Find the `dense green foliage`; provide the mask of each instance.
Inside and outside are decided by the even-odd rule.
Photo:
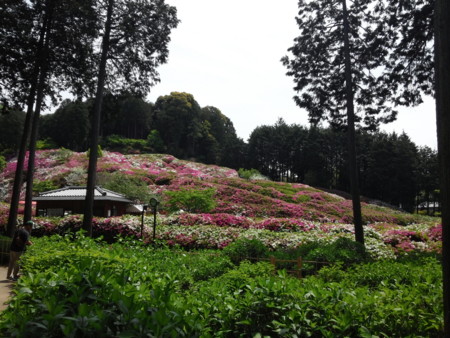
[[[116,151],[122,153],[136,153],[147,152],[152,149],[148,146],[148,141],[141,139],[135,139],[127,138],[117,135],[111,135],[103,139],[101,143],[104,148],[112,151]]]
[[[43,192],[51,190],[57,189],[58,187],[54,182],[50,180],[46,180],[42,181],[36,180],[33,185],[33,191],[37,193]]]
[[[198,190],[186,188],[181,188],[180,190],[170,191],[166,191],[167,198],[165,201],[165,206],[168,211],[175,212],[181,210],[189,212],[198,213],[206,213],[212,211],[216,205],[213,196],[215,194],[215,190],[211,188],[211,189]]]
[[[42,124],[40,133],[42,139],[50,139],[59,146],[77,151],[83,151],[87,149],[88,145],[88,140],[90,125],[89,111],[85,105],[81,105],[76,102],[65,100],[53,114],[47,114],[42,117]]]
[[[236,241],[224,248],[223,253],[230,258],[230,259],[234,264],[238,264],[243,261],[249,259],[254,261],[263,258],[267,258],[269,254],[268,248],[260,241],[256,239],[248,239],[244,238]]]
[[[150,198],[151,194],[147,186],[146,182],[138,178],[140,177],[135,177],[118,172],[112,173],[104,172],[99,174],[97,182],[102,186],[107,189],[120,193],[124,195],[129,199],[135,201],[139,201],[143,203],[147,203]]]
[[[4,157],[5,156],[0,155],[0,171],[3,171],[6,166],[6,162],[7,163]]]
[[[19,146],[22,133],[23,126],[25,118],[25,113],[19,111],[15,111],[11,110],[6,113],[2,112],[0,114],[0,154],[3,154],[8,157],[15,154]]]
[[[318,275],[299,280],[282,273],[274,274],[272,266],[267,262],[254,263],[244,262],[234,266],[226,255],[204,251],[193,253],[143,246],[137,242],[127,242],[108,245],[78,236],[73,240],[57,237],[37,239],[23,258],[25,274],[18,283],[8,309],[1,316],[0,326],[2,335],[24,337],[96,336],[101,337],[150,336],[181,337],[185,336],[220,337],[253,336],[257,334],[273,336],[320,336],[333,337],[356,336],[423,337],[438,336],[442,326],[441,270],[439,262],[431,257],[412,256],[406,261],[381,261],[354,266],[344,271],[337,265],[322,269]]]

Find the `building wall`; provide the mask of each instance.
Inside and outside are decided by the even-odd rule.
[[[54,201],[37,201],[37,205],[36,208],[38,216],[63,216],[69,214],[84,214],[84,200],[74,200],[70,201],[56,200]],[[127,203],[114,201],[94,201],[94,208],[93,206],[94,216],[102,217],[119,216],[124,215]]]

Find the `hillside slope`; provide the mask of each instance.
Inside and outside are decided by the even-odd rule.
[[[171,191],[186,187],[199,190],[213,188],[215,193],[216,206],[212,213],[226,213],[239,216],[258,217],[291,217],[324,222],[328,221],[348,223],[352,221],[351,201],[303,184],[293,184],[260,180],[248,181],[239,178],[236,171],[228,168],[181,160],[170,155],[158,154],[130,155],[104,151],[98,163],[98,183],[109,185],[112,180],[124,181],[131,178],[141,186],[145,185],[150,194],[162,196],[165,191]],[[39,151],[36,155],[36,168],[34,185],[38,190],[55,189],[70,185],[85,186],[88,159],[86,153],[77,153],[64,149]],[[363,203],[363,212],[366,222],[387,221],[402,224],[410,223],[415,219],[410,215],[369,205]],[[7,201],[8,193],[12,187],[16,164],[14,160],[9,162],[0,176],[0,200]]]
[[[296,246],[312,240],[329,240],[341,235],[351,238],[353,230],[351,201],[303,184],[294,184],[261,180],[242,180],[235,170],[216,166],[179,160],[170,155],[159,154],[127,155],[105,151],[98,163],[98,177],[100,184],[108,188],[116,187],[118,191],[147,203],[148,196],[157,196],[162,202],[160,212],[158,234],[160,239],[186,246],[220,248],[239,237],[260,238],[270,246]],[[402,250],[412,247],[426,250],[439,248],[436,221],[418,216],[363,203],[362,208],[368,247],[378,248],[380,238],[387,235],[385,243]],[[36,158],[36,169],[34,186],[40,189],[58,188],[68,185],[86,185],[87,153],[76,153],[65,149],[38,151]],[[213,204],[210,210],[189,210],[189,205],[175,213],[169,213],[167,207],[170,203],[170,193],[180,191],[212,193]],[[16,162],[11,160],[0,176],[0,200],[6,201],[11,189]],[[96,221],[98,226],[126,226],[138,231],[139,219],[120,220]],[[73,216],[62,222],[64,227],[80,223],[80,216]],[[0,213],[0,224],[5,222],[7,208],[4,203]],[[54,221],[42,220],[42,224],[49,228]],[[146,225],[151,226],[149,219]]]

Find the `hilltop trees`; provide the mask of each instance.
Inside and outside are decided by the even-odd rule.
[[[236,168],[242,163],[241,159],[243,149],[242,148],[243,141],[237,137],[232,121],[217,108],[212,106],[207,106],[202,108],[201,113],[201,117],[203,121],[207,121],[209,124],[210,135],[216,140],[212,144],[217,148],[217,152],[215,156],[215,162],[210,163],[216,163],[220,165]]]
[[[349,180],[347,167],[348,152],[345,132],[328,128],[311,127],[307,128],[296,125],[287,125],[281,120],[272,126],[266,125],[257,127],[249,137],[248,152],[252,155],[246,164],[248,168],[255,168],[270,179],[292,182],[300,182],[326,189],[345,191],[349,191]],[[361,194],[370,199],[376,199],[411,212],[416,208],[416,197],[437,189],[437,154],[429,148],[418,148],[409,138],[406,134],[388,134],[380,132],[370,132],[359,130],[356,135],[357,139],[357,162],[359,171]]]
[[[418,179],[416,170],[418,157],[418,151],[416,146],[409,138],[406,134],[398,135],[395,133],[389,135],[382,133],[371,135],[363,135],[361,142],[359,161],[360,165],[361,190],[369,197],[375,197],[380,200],[384,201],[408,211],[413,212],[415,208],[415,197],[419,192],[417,184]]]
[[[230,119],[217,108],[212,106],[200,107],[191,94],[185,93],[174,93],[158,98],[156,104],[148,102],[129,93],[116,95],[106,94],[103,100],[101,114],[100,142],[101,146],[117,151],[176,153],[180,158],[193,159],[202,162],[237,168],[242,167],[246,159],[245,149],[246,145],[243,140],[237,137],[233,124]],[[60,106],[54,114],[44,115],[41,120],[40,138],[60,146],[78,151],[85,151],[88,146],[85,141],[89,138],[86,133],[91,124],[86,115],[92,111],[94,102],[90,99],[83,102],[66,100]],[[182,117],[186,107],[180,97],[189,97],[192,103],[193,111],[185,116],[181,124],[178,117]],[[179,140],[180,136],[186,139],[185,130],[190,130],[194,145]],[[75,116],[80,113],[79,125],[72,129]],[[178,141],[179,147],[174,146]]]
[[[242,142],[238,139],[233,125],[229,118],[222,114],[219,109],[209,106],[201,108],[199,104],[195,99],[192,94],[176,92],[170,93],[172,94],[159,97],[153,107],[151,129],[157,131],[168,152],[180,158],[194,158],[199,161],[207,163],[215,163],[235,167],[239,166],[237,158],[242,154]]]
[[[200,140],[202,136],[201,131],[201,119],[200,121],[201,107],[191,94],[178,92],[172,92],[171,94],[159,97],[155,103],[153,114],[153,127],[158,130],[162,139],[166,145],[169,153],[177,157],[186,158],[194,156]]]
[[[430,206],[430,202],[436,202],[435,195],[439,188],[439,173],[437,152],[429,147],[423,147],[418,149],[416,170],[418,195],[417,198],[417,204],[425,203],[427,207],[426,210],[427,214],[431,214]]]
[[[117,120],[112,133],[122,135],[127,138],[140,139],[146,138],[150,130],[151,116],[152,105],[137,97],[126,97],[121,103]]]

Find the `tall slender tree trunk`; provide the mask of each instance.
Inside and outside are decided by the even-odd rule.
[[[8,236],[12,237],[16,227],[18,211],[18,207],[20,198],[20,194],[23,182],[23,170],[28,140],[29,139],[34,102],[35,98],[36,86],[34,83],[30,88],[30,92],[28,96],[27,105],[28,106],[27,111],[25,122],[19,150],[17,158],[17,162],[10,204],[9,216],[8,217],[7,232]]]
[[[355,122],[354,105],[354,99],[351,62],[350,55],[350,45],[349,41],[350,29],[348,19],[348,14],[346,0],[342,0],[343,10],[343,29],[344,47],[345,69],[346,95],[347,106],[348,134],[349,167],[351,189],[355,235],[355,240],[364,245],[364,235],[362,221],[360,197],[358,171],[357,165],[356,152]]]
[[[436,0],[435,6],[435,65],[436,83],[435,87],[436,91],[436,111],[439,165],[440,179],[440,192],[442,211],[443,246],[443,292],[444,314],[444,337],[450,337],[450,164],[450,72],[450,5],[448,0]]]
[[[35,160],[36,144],[39,120],[43,97],[43,90],[44,84],[40,81],[46,81],[42,78],[45,78],[45,72],[41,72],[39,87],[36,102],[36,108],[33,117],[32,127],[31,131],[30,140],[28,162],[26,185],[25,207],[24,214],[24,222],[31,220],[32,216],[32,206],[33,188],[33,184],[35,165]]]
[[[44,24],[41,28],[39,40],[37,49],[35,62],[30,88],[27,99],[27,111],[24,126],[17,158],[17,163],[14,180],[10,205],[7,228],[7,234],[12,237],[16,227],[20,195],[23,182],[23,170],[28,141],[30,134],[32,121],[34,102],[35,104],[37,86],[40,70],[42,67],[42,60],[41,53],[42,55],[45,33]]]
[[[106,66],[110,42],[110,36],[112,21],[112,16],[114,5],[114,0],[109,0],[108,4],[104,35],[102,41],[102,50],[99,71],[96,95],[95,99],[91,135],[91,141],[89,161],[87,186],[86,193],[85,206],[83,222],[83,229],[88,231],[89,236],[92,236],[92,221],[93,215],[94,193],[96,181],[96,173],[98,154],[98,150],[102,103],[104,86],[106,75]]]
[[[32,124],[29,147],[29,152],[26,185],[25,207],[24,214],[24,222],[31,220],[32,216],[33,179],[34,181],[35,160],[36,144],[38,132],[38,128],[42,104],[44,97],[44,92],[48,68],[48,52],[50,40],[53,12],[53,4],[50,4],[46,14],[45,33],[43,51],[41,54],[42,59],[40,63],[42,65],[37,86],[37,96],[36,100],[35,111],[33,115]]]

